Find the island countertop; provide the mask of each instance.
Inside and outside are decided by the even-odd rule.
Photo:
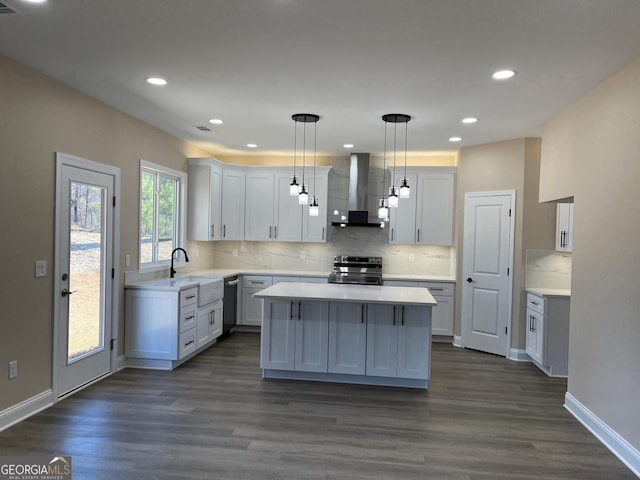
[[[278,298],[284,299],[322,300],[329,301],[394,304],[399,305],[411,305],[434,306],[438,304],[427,288],[341,284],[330,284],[293,282],[291,283],[278,283],[254,294],[254,297],[270,299]]]

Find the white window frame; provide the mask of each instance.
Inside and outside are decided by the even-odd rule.
[[[177,192],[176,196],[178,204],[177,207],[177,246],[183,246],[186,239],[186,220],[187,214],[186,210],[187,198],[187,173],[140,159],[139,175],[138,180],[138,225],[137,229],[138,267],[140,272],[151,272],[165,269],[170,264],[170,260],[163,260],[152,263],[141,264],[140,251],[141,195],[141,181],[143,172],[149,172],[163,175],[175,178],[177,181]],[[173,263],[178,266],[185,265],[181,255],[177,257]],[[158,207],[156,202],[154,210]],[[156,216],[154,211],[154,217]]]

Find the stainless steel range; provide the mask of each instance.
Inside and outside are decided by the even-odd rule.
[[[351,284],[370,285],[382,285],[382,257],[341,256],[334,256],[333,270],[329,277],[329,283]]]

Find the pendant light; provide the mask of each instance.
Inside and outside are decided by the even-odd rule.
[[[293,114],[292,118],[296,124],[299,122],[303,123],[303,134],[302,159],[303,157],[302,166],[302,183],[301,183],[298,195],[298,203],[301,205],[305,205],[309,204],[309,194],[305,180],[306,149],[306,124],[312,122],[316,124],[320,117],[318,115],[305,113]],[[297,150],[297,137],[294,148]],[[315,151],[314,153],[314,169],[315,167]],[[317,208],[317,198],[315,201],[315,205]],[[314,138],[315,136],[315,129],[314,131]],[[314,203],[312,199],[312,204]]]
[[[383,179],[382,198],[379,199],[378,206],[378,218],[384,220],[388,220],[389,213],[388,200],[384,197],[386,189],[386,167],[387,145],[387,121],[385,120],[385,116],[382,117],[385,122],[384,147],[383,158]]]
[[[407,123],[411,120],[411,116],[404,114],[387,114],[382,117],[383,121],[394,123],[394,164],[392,184],[389,193],[389,206],[393,208],[398,206],[398,190],[399,192],[399,198],[410,198],[410,187],[406,176],[407,162]],[[404,159],[404,175],[399,189],[395,187],[395,170],[397,150],[397,123],[405,123],[405,136]],[[386,128],[385,130],[385,143],[386,141]]]
[[[289,190],[290,196],[297,196],[300,192],[300,187],[297,181],[296,172],[296,167],[297,145],[297,122],[294,117],[294,145],[293,168],[293,172],[292,181],[290,185],[290,189]]]
[[[311,201],[309,205],[309,215],[315,217],[319,216],[319,207],[317,198],[316,181],[316,168],[317,146],[317,120],[314,124],[314,148],[313,171],[313,196],[311,197]]]

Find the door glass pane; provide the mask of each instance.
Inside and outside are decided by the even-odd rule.
[[[104,347],[103,310],[102,306],[104,250],[103,228],[105,211],[104,206],[105,188],[75,182],[71,182],[70,223],[70,246],[69,291],[74,293],[69,297],[68,362],[76,360]]]
[[[150,263],[154,261],[153,256],[153,237],[154,215],[154,179],[155,175],[145,171],[141,172],[140,197],[140,225],[139,229],[140,235],[140,264]]]
[[[167,260],[171,260],[171,253],[175,245],[176,231],[176,194],[177,190],[176,186],[177,182],[175,179],[160,176],[159,181],[158,210],[158,261]]]

